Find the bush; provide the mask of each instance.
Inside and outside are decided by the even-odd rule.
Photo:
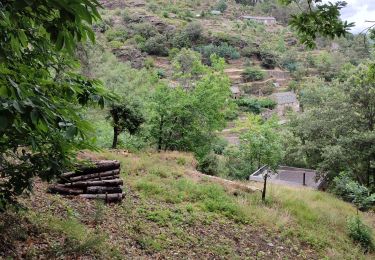
[[[369,227],[364,224],[358,216],[355,216],[348,219],[347,226],[349,237],[355,242],[359,243],[363,249],[367,252],[373,250],[374,248],[374,243],[372,235],[372,233]]]
[[[161,35],[157,35],[148,39],[144,44],[142,50],[148,53],[149,54],[165,56],[168,55],[168,49],[166,45],[167,44],[167,40],[165,36]]]
[[[183,31],[184,35],[185,33],[189,39],[194,42],[200,39],[202,35],[203,29],[200,23],[196,22],[192,22],[188,24],[187,24]]]
[[[140,23],[132,25],[133,33],[136,34],[140,35],[146,39],[157,36],[158,32],[155,28],[154,26],[153,26],[149,23],[143,22],[145,23]]]
[[[242,98],[237,100],[236,101],[237,105],[247,112],[251,112],[257,114],[261,113],[263,109],[274,109],[276,105],[276,102],[271,99],[267,98],[255,99],[257,98]]]
[[[199,161],[198,170],[202,172],[203,173],[210,175],[218,175],[220,166],[219,160],[217,155],[213,153],[210,153],[204,157]]]
[[[259,54],[259,50],[257,50],[257,48],[250,46],[246,47],[241,50],[241,55],[248,58],[252,58],[253,56],[257,56]]]
[[[371,207],[375,205],[375,193],[370,195],[370,191],[366,187],[361,185],[357,182],[351,179],[348,173],[341,173],[339,176],[335,177],[333,181],[334,185],[333,192],[342,198],[346,201],[353,203],[361,210],[367,210]]]
[[[216,10],[217,10],[223,13],[225,12],[228,6],[226,0],[219,0],[219,1],[216,6]]]
[[[276,67],[277,63],[277,58],[274,54],[267,52],[261,52],[260,55],[261,62],[261,66],[262,66],[267,69],[274,69]]]
[[[125,42],[128,38],[128,32],[123,28],[112,28],[108,30],[105,33],[106,38],[109,42],[114,41]]]
[[[218,56],[227,60],[232,59],[236,59],[240,58],[240,54],[239,53],[235,48],[231,46],[226,43],[222,43],[218,46],[213,44],[197,47],[196,50],[201,53],[205,63],[209,63],[211,55],[215,54]]]
[[[110,27],[105,21],[101,20],[102,21],[99,21],[93,24],[93,30],[95,30],[95,31],[103,33],[107,31]]]
[[[251,81],[255,81],[262,80],[265,78],[265,73],[259,69],[257,68],[251,67],[247,67],[243,73],[242,74],[243,79],[247,82]]]
[[[213,150],[215,154],[222,155],[225,149],[228,145],[228,141],[224,138],[217,138],[217,139],[213,145]]]
[[[190,49],[187,49],[183,48],[173,59],[173,64],[175,68],[175,71],[184,74],[185,76],[189,75],[190,76],[196,76],[203,73],[204,69],[203,65],[201,63],[201,55],[198,53]]]
[[[119,41],[115,40],[110,42],[109,43],[112,49],[116,49],[120,48],[125,44]]]
[[[185,47],[186,48],[190,48],[193,44],[193,43],[197,41],[201,38],[203,30],[201,25],[200,24],[200,23],[193,22],[186,25],[186,26],[183,30],[175,34],[173,38],[172,43],[173,47],[176,48],[180,49]]]

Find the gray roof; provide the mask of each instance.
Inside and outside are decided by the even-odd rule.
[[[273,17],[269,17],[255,16],[244,15],[243,17],[242,15],[242,18],[247,19],[262,20],[277,20]]]
[[[276,101],[278,105],[294,103],[298,102],[297,99],[296,94],[292,92],[278,92],[280,93],[276,93],[272,94],[272,98]]]

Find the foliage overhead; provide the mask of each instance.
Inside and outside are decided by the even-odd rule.
[[[338,37],[345,36],[353,25],[355,24],[340,20],[340,10],[348,4],[342,0],[335,3],[329,2],[325,4],[322,4],[322,0],[306,0],[308,5],[307,9],[297,14],[293,14],[289,22],[289,23],[296,31],[299,36],[301,42],[312,48],[316,46],[315,40],[319,36],[328,37],[332,39],[337,36]],[[294,3],[298,5],[300,1],[296,0],[279,0],[282,4],[287,5]]]
[[[98,81],[87,79],[73,72],[76,64],[71,57],[76,42],[82,41],[88,38],[94,41],[94,34],[89,26],[94,21],[100,18],[98,11],[99,4],[96,0],[56,1],[37,0],[33,1],[1,1],[0,6],[0,139],[0,173],[6,180],[0,183],[0,209],[4,207],[4,203],[31,186],[31,178],[37,175],[47,180],[64,170],[71,160],[71,152],[77,149],[90,146],[86,140],[86,133],[90,128],[88,123],[82,120],[77,108],[93,103],[98,103],[103,107],[105,92]]]

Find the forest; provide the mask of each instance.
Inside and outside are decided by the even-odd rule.
[[[143,258],[148,259],[161,258],[222,259],[255,257],[261,259],[370,259],[374,257],[375,203],[375,30],[372,23],[360,34],[350,32],[356,24],[341,20],[340,13],[346,6],[346,2],[326,3],[316,0],[297,1],[293,0],[213,0],[173,1],[169,0],[135,1],[109,0],[19,1],[7,0],[0,3],[0,238],[0,258],[103,259]],[[124,185],[123,200],[118,205],[48,194],[48,186],[63,176],[79,177],[77,165],[88,160],[116,160],[115,173]],[[324,192],[306,187],[273,183],[283,166],[314,171],[316,180],[324,183]],[[262,183],[250,181],[250,175],[266,167]]]

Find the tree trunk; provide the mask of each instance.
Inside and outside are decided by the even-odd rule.
[[[120,193],[122,192],[122,188],[120,187],[112,187],[94,186],[90,186],[92,187],[87,187],[86,192],[89,194],[103,194],[110,193],[108,194]]]
[[[66,182],[73,182],[77,181],[90,180],[94,178],[98,178],[110,176],[117,175],[119,175],[120,171],[118,168],[117,170],[113,170],[109,171],[96,173],[84,175],[69,178]]]
[[[119,175],[120,174],[117,174],[115,175],[103,177],[94,178],[90,179],[90,181],[94,181],[105,180],[111,180],[120,178]]]
[[[97,186],[112,186],[123,185],[123,180],[119,179],[113,179],[115,180],[110,180],[92,181],[81,181],[69,183],[67,183],[63,186],[68,187],[78,187]]]
[[[64,173],[59,177],[65,178],[69,178],[79,176],[86,174],[88,174],[102,172],[113,170],[116,170],[120,168],[120,162],[115,160],[112,161],[108,160],[101,160],[103,161],[98,161],[88,165],[82,165],[78,166],[76,171],[74,172],[70,172]]]
[[[123,197],[123,193],[116,193],[112,194],[80,194],[79,196],[83,198],[90,199],[102,199],[106,201],[107,202],[119,202],[121,201]]]
[[[48,192],[55,194],[70,195],[77,195],[82,194],[84,193],[83,189],[81,189],[67,188],[61,185],[54,185],[48,189]]]
[[[266,173],[264,177],[264,184],[262,192],[262,201],[265,202],[266,194],[267,183],[268,173]]]
[[[116,125],[113,128],[113,138],[112,149],[116,149],[117,148],[118,138],[119,133],[118,128]]]
[[[164,123],[163,116],[161,116],[159,127],[158,145],[158,151],[160,152],[162,148],[162,135],[163,125]]]

